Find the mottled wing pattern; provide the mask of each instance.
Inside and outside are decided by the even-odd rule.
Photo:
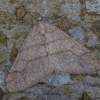
[[[15,92],[20,91],[27,89],[33,85],[34,85],[48,77],[53,71],[57,72],[58,73],[63,73],[78,74],[82,74],[91,72],[100,68],[100,61],[96,55],[94,54],[89,50],[77,42],[69,36],[67,34],[56,27],[50,24],[49,24],[42,20],[37,23],[28,35],[25,40],[21,49],[18,54],[16,59],[13,65],[10,70],[10,72],[6,80],[7,85],[6,85],[8,90],[11,92]]]
[[[9,72],[8,76],[6,80],[7,85],[6,85],[8,90],[11,92],[15,92],[24,90],[41,81],[46,78],[46,77],[52,73],[53,69],[51,65],[48,63],[50,63],[49,61],[46,45],[46,40],[45,36],[41,34],[41,29],[39,29],[39,23],[36,24],[36,25],[31,31],[28,35],[24,42],[22,47],[18,54],[16,59],[14,63]]]
[[[46,27],[46,32],[45,36],[47,39],[47,48],[49,57],[49,61],[53,64],[52,65],[54,68],[56,72],[61,73],[78,74],[83,74],[91,72],[100,68],[100,61],[98,57],[92,52],[81,44],[79,43],[69,36],[64,32],[60,30],[54,26],[44,22],[43,23],[42,21],[41,26],[43,25],[45,29]]]

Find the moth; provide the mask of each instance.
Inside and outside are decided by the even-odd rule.
[[[55,26],[44,21],[45,20],[39,20],[29,33],[26,38],[12,66],[6,79],[6,85],[7,89],[11,92],[14,92],[23,91],[38,83],[38,82],[42,82],[45,79],[53,72],[64,74],[64,73],[75,74],[83,74],[92,72],[98,69],[100,69],[100,61],[98,57],[91,51],[79,43],[69,36],[64,32]]]

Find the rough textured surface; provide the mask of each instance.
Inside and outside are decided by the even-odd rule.
[[[2,100],[2,99],[4,95],[3,91],[0,89],[0,100]]]
[[[94,100],[91,98],[90,97],[85,91],[82,95],[82,97],[78,100]]]
[[[95,100],[100,100],[100,70],[94,72],[94,73],[82,75],[69,75],[53,74],[48,78],[49,82],[48,82],[44,80],[45,84],[41,83],[29,89],[28,90],[27,92],[9,93],[6,88],[5,83],[5,79],[8,73],[9,69],[12,65],[14,61],[15,57],[22,45],[23,41],[28,33],[34,25],[35,22],[38,17],[43,16],[47,22],[52,23],[59,23],[59,19],[63,16],[67,16],[66,17],[68,21],[68,26],[67,31],[69,35],[77,41],[84,45],[97,54],[98,57],[100,57],[100,6],[100,0],[0,0],[0,31],[1,31],[3,35],[2,42],[0,36],[0,87],[4,93],[8,93],[4,95],[4,100],[16,100],[16,99],[21,97],[26,96],[31,100],[40,100],[48,100],[60,100],[79,100],[82,96],[83,92],[87,92],[88,95]],[[23,16],[22,18],[20,14],[20,18],[18,21],[18,13],[15,12],[18,11],[19,8],[20,12],[23,11],[28,12],[21,15]],[[55,82],[53,79],[51,78],[55,78]],[[61,86],[58,85],[60,84]]]
[[[42,20],[36,24],[26,38],[20,51],[16,58],[14,63],[9,72],[10,72],[6,80],[7,88],[10,92],[14,92],[26,90],[27,89],[33,85],[34,85],[48,77],[52,72],[60,73],[65,74],[63,73],[76,74],[83,74],[92,72],[96,70],[100,69],[100,61],[99,59],[94,53],[87,49],[83,46],[70,37],[65,33],[56,27]]]

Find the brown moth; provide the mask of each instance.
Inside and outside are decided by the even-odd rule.
[[[55,26],[52,25],[42,20],[41,20],[37,22],[37,23],[32,29],[26,38],[23,44],[21,49],[18,54],[10,70],[7,78],[6,79],[6,86],[9,91],[12,92],[22,91],[25,90],[47,78],[52,72],[60,73],[79,74],[83,74],[91,72],[100,68],[100,61],[96,55],[81,44],[79,43],[69,36],[64,32]]]

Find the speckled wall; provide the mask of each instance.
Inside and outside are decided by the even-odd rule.
[[[77,41],[84,45],[95,53],[100,57],[100,0],[0,0],[0,100],[3,98],[3,100],[85,100],[85,95],[89,98],[88,100],[96,99],[94,100],[100,100],[100,70],[94,72],[94,73],[82,75],[70,75],[66,73],[66,75],[61,75],[53,73],[48,79],[43,82],[40,83],[25,91],[17,93],[9,93],[6,88],[5,85],[5,79],[8,73],[9,69],[14,61],[18,53],[25,38],[30,30],[34,25],[36,22],[37,18],[42,16],[46,21],[51,22],[56,21],[62,17],[62,15],[66,17],[68,22],[67,33]],[[82,96],[83,93],[83,98]]]

